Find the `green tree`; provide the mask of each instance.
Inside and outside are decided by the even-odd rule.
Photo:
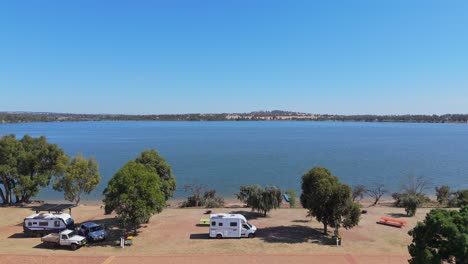
[[[162,190],[164,193],[165,199],[166,201],[173,196],[173,194],[176,188],[176,181],[172,173],[172,169],[171,168],[164,158],[160,156],[158,152],[154,148],[149,150],[145,150],[137,157],[135,161],[143,165],[151,172],[156,173],[160,177]]]
[[[279,207],[282,201],[282,194],[280,189],[275,186],[268,186],[264,188],[258,185],[252,185],[248,186],[240,186],[240,192],[236,195],[240,201],[246,203],[248,207],[250,207],[254,210],[263,213],[264,216],[266,216],[268,212]]]
[[[37,195],[41,188],[48,186],[52,177],[54,176],[61,175],[65,170],[68,159],[63,150],[55,144],[48,143],[45,137],[34,138],[26,135],[20,140],[24,151],[21,152],[19,157],[18,168],[17,168],[19,177],[15,185],[14,192],[17,198],[18,202],[23,202],[28,203],[31,197]]]
[[[46,187],[49,183],[52,177],[60,175],[64,172],[68,158],[60,148],[55,144],[48,143],[45,137],[33,138],[26,134],[21,140],[17,140],[14,135],[5,136],[0,139],[0,182],[3,186],[4,192],[0,190],[0,196],[5,204],[9,204],[13,202],[13,193],[16,197],[16,202],[29,202],[31,197],[37,195],[41,188]]]
[[[436,196],[437,200],[440,205],[446,204],[448,203],[451,192],[450,187],[447,185],[442,185],[444,186],[436,187],[435,186]]]
[[[454,210],[438,209],[434,209],[429,212],[423,222],[419,222],[413,230],[409,231],[409,235],[412,236],[412,243],[407,247],[412,258],[408,261],[412,264],[441,263],[455,263],[468,264],[468,207],[464,206],[460,211]]]
[[[22,144],[16,139],[14,135],[9,135],[7,136],[3,136],[0,140],[0,185],[4,186],[0,190],[0,197],[4,204],[10,204],[13,202],[12,198],[13,194],[13,190],[18,179],[18,171],[17,169],[20,155],[23,151]]]
[[[166,203],[159,176],[155,172],[151,172],[141,164],[134,161],[130,161],[122,167],[110,180],[107,187],[103,193],[104,195],[105,213],[110,215],[114,210],[117,214],[122,224],[133,227],[135,230],[140,224],[147,223],[153,214],[161,212]]]
[[[65,174],[57,177],[53,187],[56,190],[64,192],[64,198],[69,201],[74,202],[78,205],[81,199],[83,194],[88,194],[96,188],[100,181],[100,176],[98,170],[98,164],[92,156],[88,161],[80,154],[77,156],[72,158],[71,162],[67,167]]]
[[[330,171],[323,167],[315,167],[302,176],[302,193],[300,199],[304,208],[308,209],[309,215],[314,217],[324,225],[324,234],[327,234],[327,227],[330,226],[336,228],[343,227],[347,229],[355,226],[358,224],[360,217],[359,205],[353,202],[351,189],[348,185],[340,183],[337,177],[332,175]]]

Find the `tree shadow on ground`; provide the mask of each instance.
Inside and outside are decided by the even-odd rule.
[[[305,220],[299,219],[301,220],[292,220],[292,222],[297,223],[308,223],[312,221],[310,220]]]
[[[99,247],[116,246],[120,246],[120,239],[124,236],[127,231],[124,227],[120,225],[117,218],[105,218],[103,219],[91,220],[95,223],[104,226],[106,230],[106,239],[99,241],[92,241],[88,240],[87,247]],[[138,229],[136,234],[132,232],[127,232],[131,235],[136,237],[140,231]],[[75,226],[79,227],[79,223]],[[142,228],[141,226],[138,228]]]
[[[210,239],[208,233],[198,233],[194,234],[190,234],[190,237],[188,237],[192,240],[205,240]]]
[[[262,213],[251,211],[231,211],[230,214],[241,214],[245,216],[247,220],[251,220],[261,218],[265,218],[265,217]]]
[[[302,243],[314,243],[322,245],[330,245],[334,244],[333,238],[324,235],[322,229],[317,229],[305,226],[299,225],[293,225],[291,226],[281,226],[269,227],[260,229],[256,232],[256,236],[262,240],[269,243],[287,243],[291,244]]]
[[[387,215],[391,216],[389,217],[398,218],[408,218],[408,215],[403,213],[388,213]]]
[[[232,208],[230,209],[239,208],[247,208],[247,206],[243,205],[234,204],[232,205],[227,205],[223,208]]]

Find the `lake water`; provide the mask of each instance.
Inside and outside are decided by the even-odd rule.
[[[102,200],[102,191],[113,174],[128,161],[134,159],[143,149],[156,148],[171,166],[178,183],[177,198],[184,197],[183,185],[193,183],[204,184],[227,197],[233,196],[241,184],[272,184],[284,189],[294,188],[300,195],[300,180],[302,175],[311,168],[318,165],[327,167],[344,182],[351,185],[383,183],[392,191],[396,191],[404,178],[410,175],[423,175],[435,185],[447,184],[455,189],[468,188],[468,125],[460,124],[369,123],[313,122],[137,122],[83,122],[0,124],[0,135],[15,134],[19,138],[26,134],[33,136],[45,135],[50,142],[58,144],[69,155],[75,155],[80,152],[87,157],[94,156],[99,163],[102,180],[96,190],[85,199],[92,200]],[[40,192],[38,199],[61,199],[63,195],[48,188]]]

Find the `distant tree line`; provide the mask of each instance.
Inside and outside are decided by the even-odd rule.
[[[285,117],[289,116],[291,120],[312,121],[374,122],[403,122],[426,123],[468,123],[468,114],[423,115],[327,115],[314,115],[297,112],[275,110],[273,111],[261,111],[246,113],[235,113],[229,114],[225,113],[205,114],[200,113],[178,114],[144,115],[99,114],[80,114],[58,113],[13,112],[0,112],[0,123],[44,122],[86,121],[248,121],[264,120],[264,117],[271,117],[271,120],[282,120],[276,118],[280,116]],[[229,118],[230,115],[235,115],[237,118]]]

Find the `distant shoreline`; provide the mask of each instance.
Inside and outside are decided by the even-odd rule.
[[[338,115],[305,113],[275,110],[276,111],[262,111],[246,113],[212,113],[170,114],[148,115],[105,114],[83,114],[61,113],[35,112],[0,112],[0,123],[24,123],[47,122],[73,122],[96,121],[313,121],[350,122],[391,123],[389,122],[406,123],[441,123],[468,124],[468,114],[421,115]]]

